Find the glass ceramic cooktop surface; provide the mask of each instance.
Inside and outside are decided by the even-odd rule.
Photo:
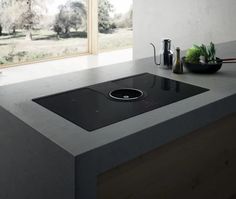
[[[147,73],[141,74],[116,80],[102,83],[82,88],[35,99],[33,101],[62,117],[88,131],[92,131],[121,121],[138,115],[170,104],[199,94],[208,91],[208,89],[172,80]],[[118,95],[114,97],[111,96],[112,91]],[[129,96],[128,88],[136,89],[131,91]],[[118,92],[125,92],[123,95]],[[135,91],[141,91],[140,94]]]

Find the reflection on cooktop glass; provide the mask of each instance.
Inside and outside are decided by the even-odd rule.
[[[33,99],[33,101],[88,131],[92,131],[104,127],[141,114],[170,104],[190,97],[207,91],[208,89],[203,88],[180,82],[161,77],[147,73],[137,75],[107,82],[61,93],[36,99]]]

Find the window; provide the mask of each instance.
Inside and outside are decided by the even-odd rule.
[[[77,55],[88,53],[96,53],[101,50],[108,50],[132,46],[132,25],[128,24],[129,17],[132,17],[131,0],[122,1],[118,0],[0,0],[0,66],[6,66],[25,63]],[[106,29],[100,29],[102,25]],[[124,8],[124,11],[120,11]]]
[[[98,15],[99,43],[99,51],[103,51],[112,50],[123,48],[128,48],[132,47],[132,37],[133,33],[132,28],[132,17],[133,15],[132,0],[127,0],[123,1],[119,0],[98,0]]]

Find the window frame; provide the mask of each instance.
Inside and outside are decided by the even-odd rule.
[[[98,0],[88,0],[88,35],[88,53],[91,54],[98,54]]]

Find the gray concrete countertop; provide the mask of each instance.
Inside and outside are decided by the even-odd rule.
[[[164,70],[155,66],[151,58],[140,60],[88,70],[76,72],[64,75],[31,81],[3,87],[0,88],[0,105],[6,110],[11,113],[56,144],[74,156],[77,156],[135,134],[172,120],[189,113],[193,113],[193,119],[192,123],[187,123],[183,121],[180,125],[185,125],[186,129],[189,125],[197,128],[216,119],[236,110],[236,105],[227,103],[223,100],[235,99],[236,93],[236,64],[223,65],[222,69],[217,74],[205,75],[193,74],[186,72],[182,75],[173,74],[170,70]],[[79,88],[107,81],[142,73],[146,72],[195,85],[210,89],[210,91],[163,107],[134,117],[94,131],[89,132],[53,113],[32,101],[32,99],[61,92]],[[236,57],[236,41],[217,45],[218,57]],[[164,129],[165,133],[172,133],[175,138],[175,131],[170,125],[168,129]],[[218,103],[210,113],[208,108],[214,103]],[[201,115],[196,115],[198,110],[202,110]],[[164,135],[165,134],[160,134],[160,138]]]

